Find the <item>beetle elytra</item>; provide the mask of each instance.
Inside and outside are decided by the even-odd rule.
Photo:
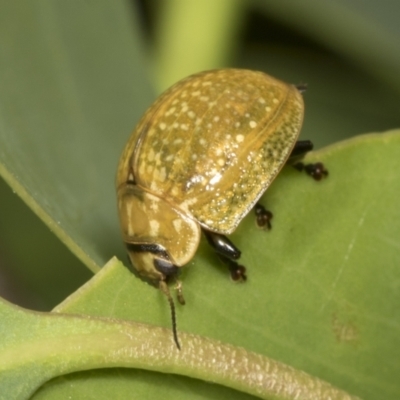
[[[236,69],[223,69],[199,73],[182,80],[163,93],[149,108],[136,127],[121,156],[117,176],[118,209],[123,237],[132,266],[140,276],[156,284],[167,296],[171,305],[175,343],[179,347],[176,331],[174,306],[168,290],[167,282],[176,279],[181,267],[192,259],[198,247],[202,232],[229,269],[234,280],[246,280],[245,268],[236,262],[241,253],[226,236],[232,233],[244,217],[253,208],[287,161],[297,161],[313,147],[310,141],[297,142],[303,119],[304,106],[300,87],[287,84],[261,72]],[[318,179],[328,174],[322,164],[307,166],[298,161],[296,166]],[[272,215],[258,206],[257,217],[258,224],[269,226]],[[179,299],[183,304],[183,296],[179,290]]]

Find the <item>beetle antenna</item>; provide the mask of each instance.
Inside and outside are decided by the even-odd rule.
[[[165,281],[161,280],[159,283],[159,287],[160,289],[165,295],[166,296],[170,306],[172,324],[172,328],[174,341],[179,351],[180,350],[181,350],[177,332],[176,318],[175,305],[173,299],[170,294],[170,292],[168,286]]]

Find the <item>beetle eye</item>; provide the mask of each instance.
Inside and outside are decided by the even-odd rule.
[[[154,265],[156,269],[167,277],[167,278],[178,275],[179,271],[180,273],[180,268],[176,266],[169,261],[164,259],[156,258],[154,258]]]

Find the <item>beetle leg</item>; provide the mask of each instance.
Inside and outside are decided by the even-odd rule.
[[[309,86],[305,83],[299,83],[301,84],[296,84],[295,86],[299,92],[303,94],[307,89],[307,86]]]
[[[206,230],[203,231],[208,242],[214,249],[218,254],[231,259],[239,259],[241,255],[240,250],[224,235]]]
[[[299,171],[304,171],[315,180],[319,181],[320,180],[328,175],[328,171],[321,162],[306,164],[300,161],[305,155],[305,154],[313,149],[313,143],[307,139],[303,141],[297,141],[288,159],[287,163],[291,165]]]
[[[230,272],[231,278],[235,281],[245,281],[247,278],[245,273],[246,271],[245,267],[237,263],[235,260],[239,259],[241,255],[241,251],[224,235],[202,229],[208,242],[212,246],[216,252],[219,258],[228,268]]]
[[[256,217],[256,223],[259,228],[268,229],[269,231],[272,227],[271,224],[271,220],[273,217],[273,213],[268,210],[266,210],[264,206],[259,203],[257,203],[254,208]]]
[[[313,143],[309,140],[302,140],[296,142],[289,157],[287,161],[288,164],[292,165],[301,160],[306,154],[307,153],[313,149]]]
[[[175,290],[177,291],[177,297],[178,301],[181,305],[185,305],[185,300],[183,296],[182,287],[182,282],[178,280],[176,280]]]

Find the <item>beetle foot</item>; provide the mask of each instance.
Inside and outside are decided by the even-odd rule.
[[[267,210],[266,210],[264,206],[258,203],[255,206],[256,223],[259,228],[266,229],[270,230],[272,228],[271,221],[273,217],[273,213]]]
[[[328,171],[325,167],[323,163],[319,162],[315,163],[305,164],[301,162],[299,162],[293,165],[293,166],[300,172],[304,170],[307,174],[313,178],[314,180],[319,181],[324,178],[328,176]]]
[[[238,264],[237,262],[223,256],[219,255],[220,260],[228,267],[230,274],[232,280],[236,282],[243,282],[247,280],[246,272],[246,268],[242,265]]]
[[[232,262],[232,264],[228,266],[232,280],[234,280],[236,282],[243,282],[247,280],[246,272],[246,268],[243,266],[235,262]]]

